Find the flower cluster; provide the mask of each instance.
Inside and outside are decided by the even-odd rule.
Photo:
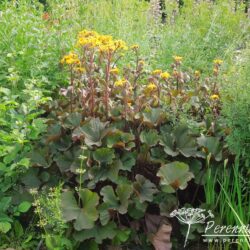
[[[119,80],[118,80],[114,83],[115,87],[123,87],[126,83],[126,79],[121,79]]]
[[[128,48],[125,42],[121,40],[117,40],[113,39],[113,37],[109,35],[101,35],[94,31],[84,30],[79,33],[78,38],[77,45],[78,47],[95,48],[99,50],[101,52],[113,52],[119,50],[127,50]]]
[[[184,57],[178,56],[173,56],[173,58],[175,62],[175,63],[180,64],[182,62],[183,58]]]
[[[152,82],[148,84],[145,89],[144,92],[146,96],[150,96],[151,94],[157,90],[157,86],[153,83]]]
[[[214,216],[211,210],[206,211],[205,209],[195,208],[182,208],[180,209],[174,210],[174,211],[170,213],[170,217],[176,217],[179,221],[188,225],[188,228],[185,240],[184,248],[186,245],[189,234],[191,225],[194,224],[201,223],[199,224],[204,224],[207,218],[214,218]]]
[[[171,77],[171,76],[168,72],[164,72],[160,74],[160,77],[165,80]]]
[[[157,69],[153,71],[152,74],[153,75],[159,75],[163,72],[161,71],[163,70]]]
[[[134,112],[143,111],[144,108],[153,107],[159,107],[166,104],[170,105],[171,109],[181,111],[189,101],[193,103],[190,109],[184,111],[192,113],[196,117],[203,117],[206,110],[210,110],[216,117],[219,113],[219,93],[215,77],[214,82],[207,81],[203,81],[200,71],[196,71],[192,74],[182,71],[182,65],[183,57],[179,56],[173,56],[172,70],[166,71],[158,68],[148,72],[145,68],[145,63],[139,54],[139,46],[136,44],[129,47],[135,56],[135,61],[128,66],[123,67],[119,61],[122,57],[120,51],[129,49],[124,41],[115,39],[109,35],[101,35],[95,31],[83,30],[78,35],[76,50],[63,57],[61,61],[69,66],[70,72],[70,87],[64,91],[64,95],[70,97],[70,103],[71,110],[80,108],[86,116],[94,116],[98,113],[104,110],[107,117],[112,116],[113,110],[119,107],[122,111],[119,113],[126,117]],[[219,59],[214,59],[214,71],[218,74],[219,68],[223,61]],[[200,104],[194,104],[194,100],[193,95],[199,95]],[[195,87],[195,91],[189,91]],[[205,87],[201,88],[202,84]]]
[[[215,65],[221,65],[223,62],[224,61],[220,59],[216,59],[213,61]]]
[[[80,63],[80,61],[77,54],[73,52],[68,53],[70,54],[64,56],[61,60],[62,65],[63,64],[65,63],[69,65],[79,65]]]
[[[210,217],[213,218],[214,216],[210,210],[207,211],[208,215],[206,217],[205,215],[206,211],[205,209],[195,208],[180,208],[182,209],[175,210],[169,215],[172,217],[178,217],[179,220],[185,223],[190,223],[188,222],[195,223],[204,223],[206,218]]]
[[[213,100],[219,100],[219,95],[215,94],[213,95],[212,95],[209,97]]]

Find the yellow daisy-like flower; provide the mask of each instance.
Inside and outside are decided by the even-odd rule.
[[[140,60],[138,63],[138,64],[143,65],[145,65],[145,61],[144,60]]]
[[[93,31],[83,30],[78,35],[78,39],[77,46],[87,46],[93,48],[100,45],[100,36],[97,32]]]
[[[164,72],[160,74],[161,78],[165,80],[169,78],[170,78],[171,75],[167,72]]]
[[[98,35],[99,34],[95,31],[85,30],[81,30],[83,31],[79,32],[78,36],[81,37],[87,37],[85,38],[89,37],[93,37]]]
[[[212,62],[217,65],[221,65],[223,62],[224,61],[220,59],[216,59]]]
[[[157,86],[153,83],[149,83],[146,87],[144,91],[146,95],[148,95],[157,90]]]
[[[130,47],[132,50],[136,50],[139,49],[139,45],[135,44]]]
[[[201,72],[196,70],[194,73],[195,77],[200,77],[201,74],[199,73]]]
[[[163,70],[157,69],[153,71],[152,74],[153,75],[159,75],[163,72],[161,71]]]
[[[173,56],[173,59],[174,57],[175,62],[180,63],[183,59],[183,57],[179,56]]]
[[[116,48],[117,49],[128,50],[128,48],[125,42],[121,40],[114,40],[114,44]]]
[[[63,64],[65,63],[69,65],[76,64],[80,64],[80,61],[77,55],[78,54],[76,54],[72,52],[68,53],[70,54],[64,56],[61,60],[62,65]]]
[[[117,75],[119,73],[119,69],[117,68],[112,68],[110,71],[111,74]]]
[[[126,79],[121,79],[117,81],[114,83],[115,88],[116,87],[124,87],[125,83],[126,83]]]
[[[80,73],[86,72],[84,71],[86,70],[82,67],[76,67],[74,70]]]
[[[112,52],[119,49],[120,50],[128,50],[127,46],[125,42],[121,40],[114,40],[112,36],[108,35],[101,35],[94,31],[84,30],[78,34],[78,38],[77,45],[78,47],[82,46],[92,48],[96,48],[102,53],[108,52]]]
[[[210,98],[210,99],[215,100],[219,100],[219,98],[220,100],[219,95],[213,94],[215,95],[211,95]]]

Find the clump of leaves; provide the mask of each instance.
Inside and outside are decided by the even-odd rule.
[[[47,190],[46,189],[39,193],[35,188],[30,190],[30,192],[34,199],[33,205],[36,209],[34,211],[38,218],[37,226],[43,229],[44,234],[45,244],[48,250],[57,249],[69,249],[67,250],[73,249],[73,243],[65,237],[65,233],[67,226],[63,217],[62,210],[60,209],[61,203],[61,196],[67,193],[61,194],[62,184],[60,184],[52,189],[52,187]],[[72,203],[70,206],[72,207]]]
[[[30,159],[28,155],[32,150],[32,145],[33,141],[40,139],[42,133],[46,131],[47,127],[44,118],[40,117],[43,112],[38,107],[49,100],[43,96],[43,93],[32,84],[26,84],[27,90],[19,90],[19,95],[13,92],[12,87],[4,86],[0,86],[0,97],[1,101],[0,108],[0,189],[0,236],[1,240],[0,247],[19,245],[28,248],[35,246],[29,243],[34,240],[30,235],[26,235],[29,230],[25,230],[27,225],[24,221],[27,214],[30,210],[32,200],[27,191],[20,182],[23,176],[29,171],[30,163]],[[32,221],[29,226],[32,227]]]
[[[101,35],[93,31],[85,30],[79,33],[75,52],[71,52],[62,59],[61,63],[65,64],[69,72],[69,87],[61,90],[62,97],[48,105],[49,114],[47,118],[49,126],[47,136],[37,145],[37,149],[31,156],[31,162],[40,170],[36,174],[37,186],[52,186],[63,180],[64,186],[60,208],[64,219],[67,224],[67,235],[71,235],[80,247],[107,244],[111,246],[134,244],[138,245],[149,244],[149,240],[143,240],[148,233],[145,223],[145,214],[168,215],[181,201],[176,199],[175,195],[188,187],[189,183],[201,169],[207,154],[211,155],[214,162],[224,159],[223,128],[216,121],[220,111],[219,89],[217,83],[217,75],[219,71],[219,63],[215,62],[216,72],[211,78],[202,79],[199,72],[192,73],[182,72],[182,57],[175,56],[171,72],[156,70],[149,72],[145,69],[145,62],[140,58],[138,45],[133,45],[128,52],[135,54],[135,61],[129,66],[122,67],[121,56],[128,48],[125,42],[106,35]],[[162,225],[155,230],[157,242],[166,242],[169,237],[169,226],[167,235],[159,233],[166,227]],[[185,124],[181,118],[182,112],[186,112],[188,116],[196,125],[195,129]],[[31,171],[27,176],[35,175]],[[161,239],[159,234],[167,238]]]

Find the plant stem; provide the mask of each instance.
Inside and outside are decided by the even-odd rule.
[[[94,61],[94,51],[90,58],[89,74],[90,96],[90,105],[91,115],[94,116],[95,100],[95,92],[94,83],[92,77],[92,69]]]
[[[184,247],[186,247],[186,245],[188,238],[190,232],[191,224],[188,224],[188,229],[185,240]]]
[[[73,100],[74,86],[73,71],[73,69],[71,65],[70,79],[71,89],[72,87],[71,91],[70,102],[71,102],[70,107],[71,105],[71,114],[73,111]]]
[[[108,57],[108,61],[106,67],[106,72],[105,87],[105,91],[104,102],[106,111],[106,115],[108,119],[108,113],[109,109],[108,105],[109,95],[109,85],[110,73],[111,59],[111,55],[109,51]]]

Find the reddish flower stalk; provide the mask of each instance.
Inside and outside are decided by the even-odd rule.
[[[157,94],[159,101],[160,99],[161,88],[160,83],[158,83],[156,84],[157,88]]]
[[[70,104],[71,114],[73,111],[73,100],[74,88],[74,84],[73,71],[73,67],[71,64],[70,71],[70,79],[71,91],[70,100]]]
[[[106,59],[108,59],[106,67],[106,70],[105,75],[106,73],[105,80],[105,85],[104,102],[106,112],[106,116],[108,117],[109,107],[108,105],[109,101],[109,85],[110,75],[111,59],[112,55],[109,51],[108,54],[108,58]]]
[[[128,102],[127,89],[128,85],[127,87],[127,80],[125,84],[124,95],[124,99],[123,97],[124,105],[124,116],[126,122],[127,119],[128,106]]]
[[[90,96],[90,108],[91,116],[95,116],[94,112],[95,104],[95,89],[94,82],[92,78],[92,74],[94,59],[94,52],[93,52],[90,57],[90,61],[89,72],[88,71],[89,75],[89,80]]]

